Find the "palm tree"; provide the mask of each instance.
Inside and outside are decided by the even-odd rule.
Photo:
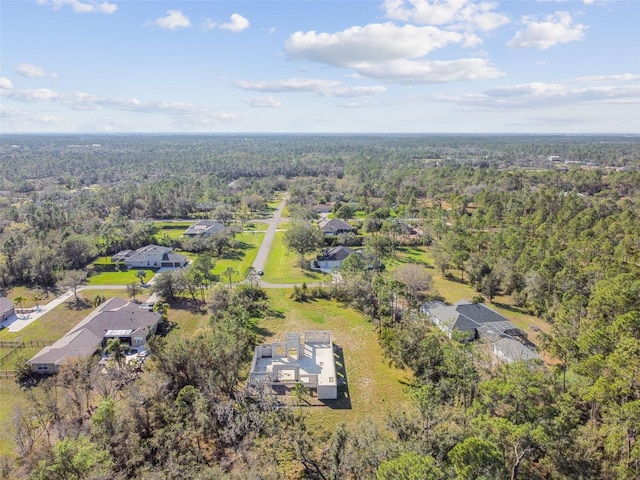
[[[222,275],[228,279],[229,283],[229,288],[233,287],[232,286],[232,281],[233,275],[237,273],[237,271],[231,267],[227,267],[222,273]]]
[[[128,349],[128,346],[120,341],[120,339],[112,338],[107,343],[105,350],[105,352],[112,353],[117,365],[120,371],[122,367],[122,362]]]
[[[19,306],[21,311],[23,310],[23,304],[26,300],[26,298],[22,296],[18,295],[20,296],[16,296],[13,300],[14,305]]]
[[[153,311],[156,312],[160,313],[163,318],[166,318],[168,312],[170,307],[168,303],[156,302],[153,307]]]
[[[147,272],[144,270],[137,270],[135,274],[140,280],[141,284],[144,284],[144,281],[147,275]]]
[[[100,304],[104,302],[105,298],[105,297],[99,294],[93,297],[92,302],[92,303],[94,307],[98,307]]]

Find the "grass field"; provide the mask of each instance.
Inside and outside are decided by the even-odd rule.
[[[16,286],[3,293],[9,300],[13,301],[16,297],[21,296],[24,300],[22,304],[23,308],[29,308],[46,303],[56,297],[54,292],[45,292],[36,288],[31,288],[24,286]]]
[[[230,267],[237,271],[232,278],[232,282],[238,282],[245,279],[248,268],[251,267],[255,259],[260,245],[264,237],[264,233],[260,232],[252,233],[246,232],[241,234],[236,234],[235,239],[245,246],[241,249],[236,249],[224,258],[215,258],[216,262],[214,273],[220,275],[226,269]],[[220,281],[223,282],[229,281],[225,278],[221,278]]]
[[[409,373],[389,366],[389,362],[384,358],[374,327],[359,313],[332,301],[321,300],[301,303],[293,302],[287,298],[288,290],[282,289],[269,289],[268,293],[273,308],[284,314],[284,318],[261,320],[260,325],[267,333],[264,339],[266,342],[283,339],[286,332],[302,332],[306,330],[331,330],[334,343],[342,348],[343,352],[351,409],[331,409],[327,407],[310,407],[304,411],[309,415],[310,425],[315,428],[325,428],[330,432],[341,422],[352,423],[358,421],[383,422],[389,413],[409,406],[411,402],[406,394],[404,386],[411,380]]]
[[[312,272],[303,270],[298,266],[299,256],[288,252],[283,243],[283,232],[276,232],[274,238],[264,269],[264,281],[269,283],[282,284],[298,284],[305,283],[309,284],[314,283],[329,282],[332,278],[328,275],[319,272]]]
[[[136,276],[136,272],[140,271],[138,268],[126,271],[110,272],[101,272],[91,276],[86,283],[89,285],[126,285],[132,283],[140,283],[140,279]],[[155,273],[153,270],[145,270],[146,274],[145,281],[149,281]]]

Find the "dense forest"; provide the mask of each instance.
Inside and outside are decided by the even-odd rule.
[[[299,297],[320,299],[362,312],[375,328],[388,361],[410,372],[414,382],[407,387],[413,408],[395,411],[381,424],[342,424],[328,432],[309,429],[303,409],[286,406],[266,393],[248,397],[243,385],[253,346],[260,341],[260,324],[272,313],[267,292],[251,283],[227,289],[222,281],[209,291],[209,326],[190,338],[154,339],[148,368],[133,380],[120,370],[105,377],[86,362],[73,363],[61,374],[26,390],[32,408],[14,421],[15,458],[3,459],[3,474],[33,478],[207,478],[548,479],[632,479],[640,477],[640,161],[640,136],[304,136],[116,136],[4,136],[0,140],[0,288],[24,285],[53,290],[70,272],[83,271],[96,257],[151,243],[156,237],[155,219],[215,218],[239,222],[262,215],[274,192],[287,192],[289,213],[301,223],[314,218],[314,205],[329,204],[336,215],[352,220],[359,233],[335,241],[360,246],[383,262],[405,243],[426,247],[437,271],[474,288],[481,302],[507,297],[512,308],[540,317],[550,326],[540,346],[550,362],[498,364],[488,361],[480,346],[447,338],[417,310],[421,301],[439,296],[427,287],[417,290],[415,280],[351,265],[343,271],[343,283],[296,292]],[[179,239],[165,239],[172,246],[216,256],[227,243],[194,246]],[[406,224],[420,228],[418,237],[405,234]]]

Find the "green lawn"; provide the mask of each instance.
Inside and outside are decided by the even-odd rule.
[[[87,282],[90,285],[126,285],[135,282],[139,283],[140,279],[135,275],[140,269],[133,269],[128,271],[108,272],[102,272],[92,275]],[[146,274],[145,281],[149,281],[155,273],[153,270],[145,270]]]
[[[276,232],[274,238],[264,269],[264,281],[269,283],[282,284],[292,284],[329,282],[331,279],[330,275],[317,272],[304,271],[298,266],[299,258],[298,254],[289,253],[283,243],[283,232]],[[312,258],[309,255],[307,259]]]
[[[55,298],[55,293],[51,292],[45,292],[39,289],[22,286],[16,286],[5,292],[7,298],[13,301],[16,297],[21,296],[24,300],[22,304],[23,308],[30,308],[47,302]]]
[[[261,321],[259,326],[268,332],[263,341],[283,340],[286,332],[304,332],[304,330],[331,330],[334,343],[342,348],[347,379],[349,397],[351,402],[351,409],[331,409],[323,407],[306,408],[312,428],[325,428],[330,432],[341,422],[353,423],[357,421],[365,421],[382,423],[390,412],[409,407],[411,403],[405,391],[405,385],[411,380],[410,373],[389,366],[388,360],[384,357],[374,327],[359,313],[332,301],[322,300],[299,303],[288,300],[289,289],[269,289],[268,293],[273,308],[284,314],[284,318],[265,319]]]
[[[264,237],[264,233],[260,232],[252,233],[246,232],[235,235],[235,239],[243,244],[245,248],[235,250],[224,258],[215,258],[216,264],[213,273],[220,274],[229,267],[233,268],[237,273],[233,276],[232,281],[237,282],[245,279],[248,268],[252,266],[258,251],[260,245]],[[219,281],[228,281],[225,277]]]

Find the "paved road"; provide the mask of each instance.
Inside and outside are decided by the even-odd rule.
[[[267,230],[265,231],[263,240],[259,248],[252,266],[256,271],[260,270],[264,270],[265,264],[269,254],[273,240],[279,224],[282,220],[282,211],[286,203],[286,197],[285,197],[275,211],[272,217],[264,220],[261,222],[267,224]],[[274,288],[287,288],[288,285],[274,284],[265,283],[261,279],[259,283],[261,287]]]
[[[72,291],[68,289],[68,291],[57,297],[50,302],[44,305],[40,305],[38,309],[30,313],[22,314],[19,315],[15,314],[10,317],[3,322],[2,325],[7,328],[9,332],[18,332],[27,326],[63,303],[71,299],[74,295]],[[85,290],[125,289],[126,289],[126,285],[86,285],[79,288],[78,291]]]

